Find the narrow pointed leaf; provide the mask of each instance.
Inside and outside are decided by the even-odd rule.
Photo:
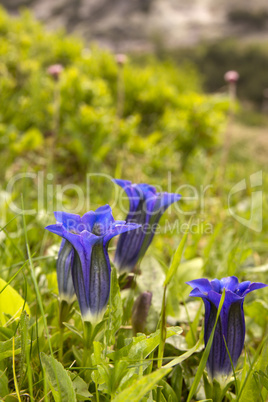
[[[202,343],[203,339],[203,337],[201,337],[194,347],[193,347],[186,352],[176,358],[172,360],[164,366],[162,367],[166,368],[170,368],[175,366],[178,364],[179,364],[188,358],[199,349]]]
[[[138,402],[150,391],[151,391],[158,381],[159,381],[171,371],[171,369],[160,369],[144,377],[139,380],[134,382],[131,386],[123,391],[118,395],[114,398],[113,402],[126,402],[124,401]]]

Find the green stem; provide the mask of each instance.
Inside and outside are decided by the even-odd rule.
[[[60,109],[60,90],[59,81],[55,81],[54,91],[53,108],[53,134],[55,142],[58,136],[59,128],[59,121],[60,113],[59,115]]]
[[[60,326],[59,331],[59,348],[58,357],[60,362],[62,362],[63,356],[63,349],[64,333],[64,327]]]
[[[98,387],[98,383],[95,383],[96,394],[96,398],[97,402],[99,402],[99,396]]]
[[[213,402],[222,402],[223,396],[223,394],[220,383],[213,381],[212,398]]]
[[[158,349],[158,368],[161,368],[162,364],[163,356],[164,352],[164,348],[166,339],[166,294],[167,286],[165,286],[164,289],[162,303],[161,315],[160,328],[160,341]]]
[[[122,118],[124,106],[124,88],[123,69],[124,69],[123,65],[119,65],[118,67],[117,84],[117,115],[118,121]]]
[[[84,347],[83,362],[82,366],[86,367],[88,360],[89,355],[90,357],[90,351],[92,344],[92,339],[91,339],[93,332],[93,327],[91,323],[87,321],[84,321]]]

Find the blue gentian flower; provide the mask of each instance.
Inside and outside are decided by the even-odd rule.
[[[214,325],[223,289],[225,288],[225,297],[215,331],[212,345],[207,363],[208,371],[210,377],[219,379],[232,373],[232,368],[224,340],[225,339],[234,367],[235,367],[244,345],[245,333],[245,323],[243,307],[245,296],[250,292],[267,286],[266,284],[247,281],[239,283],[238,279],[234,275],[220,280],[216,279],[210,281],[207,279],[198,279],[187,282],[193,289],[190,293],[190,296],[197,297],[201,297],[205,306],[205,332],[204,334],[205,346],[207,343]]]
[[[125,221],[115,221],[112,214],[109,204],[99,208],[95,212],[91,211],[82,216],[63,212],[54,212],[58,224],[46,226],[46,229],[62,237],[64,241],[62,248],[62,254],[66,247],[72,247],[72,251],[66,253],[67,257],[63,258],[65,262],[62,266],[65,270],[58,277],[61,282],[59,288],[70,290],[70,287],[64,287],[64,283],[70,283],[70,272],[71,270],[74,288],[79,304],[83,320],[86,321],[96,322],[100,320],[106,308],[109,299],[110,287],[110,274],[111,270],[109,257],[107,251],[109,242],[114,236],[130,230],[136,229],[139,226],[135,224],[126,224]]]
[[[141,225],[141,227],[131,232],[120,235],[117,246],[115,257],[115,263],[121,272],[132,272],[139,260],[143,257],[152,241],[154,235],[157,228],[157,225],[164,211],[173,203],[177,201],[182,197],[178,194],[163,192],[158,193],[155,187],[147,184],[132,184],[131,181],[115,179],[114,182],[123,188],[129,199],[129,212],[126,219],[126,222],[134,222]]]
[[[74,302],[76,298],[73,284],[71,268],[72,268],[74,256],[74,251],[72,245],[67,241],[63,238],[60,248],[57,261],[57,274],[58,288],[60,301],[66,301],[70,306]]]

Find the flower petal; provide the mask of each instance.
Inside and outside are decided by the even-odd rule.
[[[186,284],[187,284],[193,288],[197,288],[202,292],[208,292],[212,290],[212,287],[208,279],[204,278],[200,278],[202,279],[197,279],[190,281],[186,282]]]
[[[252,282],[244,292],[243,295],[245,298],[246,294],[247,294],[255,290],[263,288],[268,286],[268,285],[264,284],[265,283],[254,282],[253,283]]]
[[[96,218],[96,216],[94,211],[89,211],[82,216],[81,221],[84,226],[82,231],[85,230],[89,232],[93,232],[92,231]]]
[[[81,223],[81,219],[79,215],[60,211],[55,211],[54,213],[57,223],[61,223],[67,231],[68,230],[76,230],[77,226]]]
[[[112,215],[112,211],[109,205],[106,205],[99,208],[95,211],[95,222],[93,227],[92,230],[93,233],[99,236],[103,236],[109,229],[114,223],[115,221]]]
[[[194,288],[191,292],[189,296],[202,297],[205,307],[205,344],[207,344],[210,335],[214,324],[223,289],[225,288],[225,296],[218,322],[216,327],[213,341],[207,363],[209,373],[212,378],[224,375],[225,376],[232,373],[232,368],[229,356],[224,341],[224,337],[234,366],[235,367],[243,348],[245,336],[245,322],[243,308],[244,298],[248,292],[268,286],[262,283],[251,283],[247,281],[239,284],[238,280],[235,276],[220,279],[222,280],[215,279],[210,282],[206,278],[191,281],[187,283]]]
[[[225,288],[231,290],[233,292],[235,291],[239,283],[238,278],[234,276],[229,276],[231,277],[226,277],[221,279],[220,281],[221,285],[221,288]]]
[[[245,336],[245,324],[243,308],[243,299],[239,301],[232,303],[229,308],[228,319],[226,331],[227,332],[226,341],[227,345],[234,367],[236,366],[239,357],[242,352],[244,344]],[[231,373],[232,369],[230,359],[226,350],[225,355],[222,366],[220,372],[227,375]]]
[[[62,237],[65,232],[65,230],[62,224],[52,224],[54,225],[49,225],[45,227],[45,229]]]
[[[157,193],[159,194],[157,195],[161,197],[161,202],[160,207],[162,211],[162,213],[172,204],[175,202],[179,201],[181,199],[181,195],[179,194],[164,192],[160,193]]]
[[[111,270],[110,263],[107,251],[102,243],[97,243],[92,249],[90,270],[89,291],[89,302],[90,314],[96,317],[97,321],[99,319],[107,305],[109,299],[110,287],[110,274]]]
[[[103,238],[103,242],[104,246],[114,237],[123,233],[135,230],[141,227],[141,225],[134,223],[126,223],[122,221],[121,223],[117,223],[120,221],[116,221],[114,225],[107,231],[106,232]]]
[[[70,305],[75,299],[75,292],[73,284],[72,275],[71,269],[73,264],[74,252],[72,245],[67,241],[63,239],[57,262],[57,276],[59,295],[61,300],[65,300]]]
[[[114,179],[113,181],[121,187],[123,188],[128,197],[129,201],[129,211],[131,212],[136,211],[137,206],[138,207],[140,200],[140,194],[135,190],[135,186],[133,185],[132,185],[131,181],[126,180]]]

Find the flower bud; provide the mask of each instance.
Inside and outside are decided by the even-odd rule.
[[[152,298],[152,293],[147,291],[139,295],[137,299],[135,300],[132,311],[132,322],[133,332],[135,336],[138,332],[144,332],[145,327],[147,318],[151,304]]]
[[[238,81],[239,77],[239,73],[237,71],[231,70],[229,71],[227,71],[224,76],[225,81],[229,83],[234,83]]]
[[[116,57],[116,61],[118,65],[123,65],[125,64],[127,60],[127,56],[124,54],[116,54],[115,59]]]
[[[60,64],[56,64],[49,66],[47,70],[48,74],[50,74],[55,80],[56,82],[59,78],[59,77],[63,70],[63,66]]]

